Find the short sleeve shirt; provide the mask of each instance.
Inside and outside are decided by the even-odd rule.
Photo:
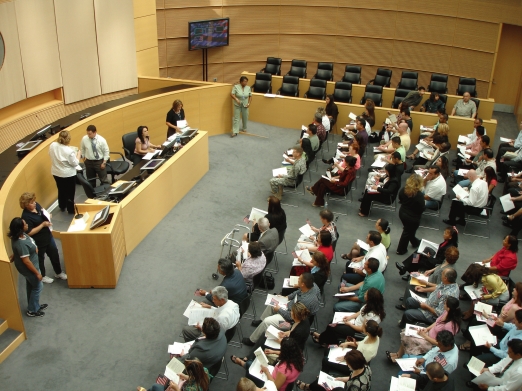
[[[22,258],[29,257],[29,259],[35,268],[39,271],[39,264],[37,252],[37,247],[35,241],[28,235],[24,234],[24,238],[20,238],[16,240],[12,239],[11,240],[15,266],[20,274],[25,276],[29,276],[33,274],[25,264],[22,260]]]
[[[42,224],[43,222],[48,220],[42,212],[42,208],[40,204],[36,203],[36,213],[31,212],[26,209],[24,209],[20,218],[24,219],[28,226],[27,233],[31,232],[32,229]],[[35,242],[38,247],[46,246],[50,243],[52,235],[49,227],[43,227],[40,231],[32,236],[32,238]]]
[[[175,111],[171,109],[167,114],[166,121],[167,122],[175,126],[177,126],[177,121],[180,121],[185,119],[185,116],[184,109],[181,109],[179,113],[175,113]]]
[[[238,98],[245,107],[248,103],[248,98],[252,95],[250,86],[248,86],[242,87],[241,84],[238,84],[234,85],[232,90],[232,94]],[[239,106],[239,104],[235,101],[233,102],[235,106]]]
[[[456,103],[454,107],[456,116],[465,117],[470,117],[474,114],[476,113],[476,105],[474,101],[470,100],[466,103],[462,100],[464,99],[459,99]]]

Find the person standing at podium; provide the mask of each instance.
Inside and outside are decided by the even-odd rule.
[[[184,114],[183,104],[181,100],[177,99],[173,103],[172,109],[167,113],[166,122],[167,127],[168,125],[167,135],[167,139],[176,133],[181,133],[181,128],[177,125],[178,121],[186,120],[185,113]]]
[[[81,154],[80,150],[75,150],[69,146],[71,139],[70,135],[68,131],[63,130],[59,134],[58,140],[50,144],[49,150],[49,154],[51,158],[51,172],[55,180],[58,190],[58,204],[61,211],[66,211],[70,214],[74,214],[74,201],[75,195],[77,166],[79,166],[79,161]]]
[[[97,134],[97,128],[93,125],[89,125],[87,128],[87,134],[82,138],[81,145],[81,151],[85,165],[87,178],[93,187],[96,187],[96,175],[100,180],[100,182],[108,184],[109,182],[107,178],[106,164],[109,159],[109,148],[105,139],[101,136]]]

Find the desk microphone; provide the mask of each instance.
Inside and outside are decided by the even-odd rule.
[[[75,219],[79,219],[83,218],[83,214],[80,214],[76,205],[73,201],[69,200],[72,204],[73,203],[75,211],[76,212]]]

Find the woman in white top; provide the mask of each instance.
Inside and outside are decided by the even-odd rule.
[[[82,152],[77,148],[69,146],[71,140],[70,133],[64,130],[59,133],[58,140],[50,144],[49,150],[49,154],[51,158],[51,172],[56,182],[58,190],[58,204],[61,211],[67,210],[69,214],[74,214],[74,203],[76,183],[77,167],[79,167],[79,159]]]
[[[141,156],[145,156],[148,152],[153,152],[157,149],[161,149],[161,146],[155,145],[151,143],[150,144],[148,128],[147,126],[139,126],[137,130],[137,134],[138,136],[135,141],[135,147],[134,154]]]
[[[320,107],[317,109],[317,113],[321,114],[322,120],[322,124],[324,127],[327,133],[330,131],[330,126],[331,128],[330,121],[330,120],[326,113],[326,111],[324,107]]]

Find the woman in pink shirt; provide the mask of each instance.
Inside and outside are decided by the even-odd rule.
[[[490,271],[495,273],[502,277],[508,277],[511,271],[515,269],[517,265],[518,261],[517,255],[518,249],[518,241],[516,237],[511,235],[507,235],[503,241],[503,248],[496,253],[491,257],[482,261],[483,264],[491,263],[489,267]]]
[[[446,330],[455,335],[460,331],[460,327],[462,315],[459,305],[459,300],[451,296],[446,299],[444,306],[445,311],[438,317],[434,323],[427,328],[418,328],[417,334],[422,337],[422,339],[411,336],[406,336],[404,331],[401,334],[401,345],[397,353],[392,353],[386,350],[386,355],[390,361],[395,363],[395,360],[404,356],[413,356],[422,355],[431,350],[434,345],[437,345],[436,338],[437,334],[442,330]]]

